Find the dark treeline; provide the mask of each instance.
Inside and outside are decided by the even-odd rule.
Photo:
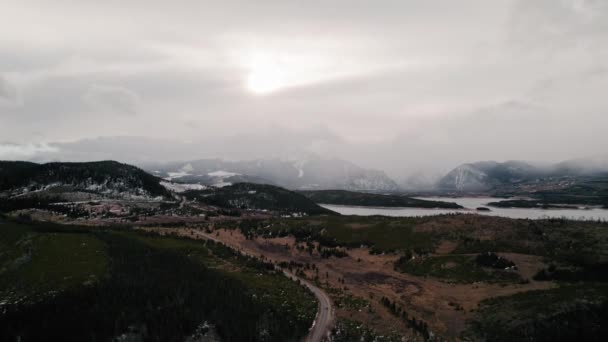
[[[361,243],[340,243],[336,238],[323,233],[322,229],[317,226],[306,224],[291,226],[284,225],[277,221],[277,223],[259,220],[243,220],[239,222],[238,228],[246,238],[251,239],[258,237],[271,238],[293,236],[297,242],[308,242],[317,241],[319,245],[331,248],[343,246],[346,247],[359,247]],[[222,226],[222,228],[230,229],[234,226]]]
[[[112,184],[118,189],[128,189],[141,188],[154,196],[170,196],[167,190],[159,184],[159,179],[134,166],[111,161],[88,162],[82,163],[60,163],[56,162],[43,164],[24,162],[15,162],[1,161],[0,166],[0,190],[7,190],[22,187],[30,187],[31,191],[43,185],[58,182],[64,184],[82,184],[86,183],[105,184]]]
[[[202,190],[192,190],[182,193],[186,198],[219,207],[226,208],[268,210],[288,214],[297,213],[301,213],[309,215],[337,215],[334,212],[319,206],[312,201],[301,194],[278,187],[264,184],[242,183],[238,183],[233,185],[219,188],[213,188]]]
[[[504,269],[517,266],[512,261],[498,255],[492,252],[486,252],[488,253],[483,253],[476,256],[475,261],[477,265],[484,267],[499,269]]]
[[[565,341],[606,341],[608,337],[608,302],[604,299],[594,303],[590,300],[581,298],[563,302],[561,298],[555,298],[551,301],[547,301],[541,293],[535,294],[537,303],[524,302],[516,305],[530,304],[526,310],[536,312],[532,314],[527,312],[516,319],[504,318],[504,315],[498,317],[493,313],[511,309],[509,302],[504,305],[492,305],[487,309],[483,309],[479,314],[487,318],[470,322],[471,326],[470,330],[464,334],[465,340],[477,340],[503,342],[516,341],[540,341],[544,342]],[[539,305],[545,307],[554,305],[558,303],[559,308],[546,312],[541,308],[535,307]],[[506,298],[505,302],[510,300]]]
[[[426,340],[431,339],[432,334],[430,333],[427,323],[421,320],[418,320],[414,317],[410,317],[405,310],[389,299],[383,296],[380,300],[381,304],[387,308],[391,314],[396,317],[400,318],[411,328],[422,336]]]
[[[502,200],[504,201],[492,202],[486,204],[489,206],[503,208],[536,208],[549,209],[572,208],[576,208],[571,205],[565,204],[558,204],[545,202],[541,200]]]
[[[348,254],[345,250],[337,248],[325,248],[319,247],[319,254],[320,254],[322,258],[329,258],[332,256],[339,258],[347,257],[349,255]]]
[[[417,199],[400,195],[392,195],[357,192],[341,190],[317,190],[315,191],[300,191],[300,193],[309,198],[316,203],[332,204],[339,205],[367,206],[384,207],[409,207],[432,208],[437,208],[458,209],[463,207],[453,202],[435,201]]]
[[[47,210],[58,213],[67,215],[68,217],[75,218],[86,216],[89,213],[74,205],[60,204],[64,201],[58,197],[38,197],[34,196],[32,197],[4,198],[0,198],[0,212],[6,212],[6,213],[17,210],[37,208],[38,209]]]
[[[579,282],[583,281],[600,282],[608,282],[608,263],[598,263],[598,264],[571,266],[567,267],[558,267],[553,264],[546,268],[542,269],[536,273],[533,279],[539,281],[548,281],[552,280],[570,282]]]
[[[110,274],[93,286],[83,286],[60,293],[41,302],[30,304],[7,305],[2,308],[4,312],[0,317],[0,341],[39,341],[43,340],[80,341],[108,341],[127,332],[133,332],[142,337],[144,341],[184,341],[204,320],[213,323],[222,339],[226,341],[296,341],[307,332],[309,323],[279,312],[252,295],[245,284],[218,271],[208,269],[186,256],[167,250],[150,247],[128,234],[96,232],[96,236],[105,242],[110,260]]]

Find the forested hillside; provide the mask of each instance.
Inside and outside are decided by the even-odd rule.
[[[317,191],[301,191],[302,194],[316,203],[343,205],[364,206],[389,207],[409,207],[432,208],[443,208],[454,209],[463,207],[453,202],[433,201],[424,200],[398,195],[390,195],[367,193],[338,190],[321,190]]]
[[[304,214],[308,215],[327,214],[335,214],[335,213],[316,204],[312,201],[301,194],[278,187],[270,185],[247,183],[239,183],[234,185],[218,188],[188,191],[183,194],[186,198],[208,204],[226,208],[251,209],[274,211],[289,214]]]
[[[242,256],[216,243],[158,236],[123,230],[99,230],[46,224],[20,224],[5,222],[0,224],[0,313],[0,341],[111,341],[183,341],[196,334],[203,335],[211,330],[224,341],[298,341],[307,331],[315,315],[316,303],[311,293],[273,269],[273,265]]]
[[[53,163],[39,164],[27,162],[19,162],[1,161],[0,166],[0,191],[4,192],[9,195],[21,195],[36,191],[63,187],[71,191],[84,191],[117,196],[146,196],[150,197],[163,196],[168,196],[167,190],[159,184],[160,179],[145,172],[137,167],[112,161],[106,161],[79,163]]]

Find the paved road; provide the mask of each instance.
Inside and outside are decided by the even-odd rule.
[[[329,297],[323,290],[310,282],[302,278],[296,276],[292,273],[285,270],[281,270],[289,279],[298,280],[308,288],[315,296],[319,302],[317,314],[312,326],[309,331],[308,335],[304,339],[305,342],[321,342],[325,337],[329,336],[330,330],[332,326],[334,313],[331,299]],[[225,245],[234,248],[212,235],[198,231],[197,234],[205,238]],[[240,250],[243,255],[247,255],[253,257],[259,257]]]

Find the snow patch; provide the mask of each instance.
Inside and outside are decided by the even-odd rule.
[[[168,177],[164,178],[167,180],[172,180],[176,178],[180,178],[182,177],[191,175],[190,173],[182,171],[177,171],[179,172],[168,172]]]
[[[302,178],[304,176],[304,172],[303,167],[306,163],[307,162],[303,160],[299,160],[294,162],[293,165],[298,171],[298,178]]]
[[[221,171],[216,171],[208,173],[207,175],[213,177],[230,177],[240,175],[239,173],[230,172],[226,171],[223,171],[219,170]]]
[[[160,184],[168,190],[178,193],[181,193],[190,190],[203,190],[207,188],[207,187],[200,184],[186,184],[161,181]]]
[[[468,165],[465,165],[455,170],[456,172],[454,176],[454,184],[457,190],[463,190],[472,184],[481,183],[487,176],[485,173],[472,167]]]

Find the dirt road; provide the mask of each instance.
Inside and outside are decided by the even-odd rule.
[[[321,342],[325,337],[329,336],[330,331],[333,321],[333,309],[331,300],[327,294],[321,289],[305,280],[298,278],[316,297],[319,303],[317,315],[309,332],[304,341],[309,342]],[[289,275],[285,272],[288,277]]]
[[[308,335],[304,339],[305,342],[320,342],[329,336],[333,321],[334,312],[331,299],[329,297],[323,290],[307,280],[296,276],[292,273],[285,270],[281,270],[289,279],[298,280],[310,290],[315,296],[319,302],[317,314],[312,326],[309,331]],[[244,255],[257,258],[258,256],[244,251],[229,245],[225,242],[209,234],[197,230],[196,235],[225,245],[231,248],[239,250]]]

